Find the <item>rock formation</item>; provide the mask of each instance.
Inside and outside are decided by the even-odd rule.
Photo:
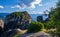
[[[37,16],[37,20],[38,22],[42,22],[43,20],[43,16]]]
[[[0,21],[0,37],[1,37],[2,34],[4,29],[4,22],[1,18]]]
[[[4,22],[1,18],[0,21],[0,27],[4,28]]]
[[[6,16],[5,23],[5,30],[14,29],[18,28],[22,29],[26,29],[29,25],[31,22],[31,18],[29,14],[27,14],[29,13],[25,11],[23,12],[15,12],[10,14]]]

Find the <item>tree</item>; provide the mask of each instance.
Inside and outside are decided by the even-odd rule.
[[[56,8],[52,8],[50,12],[50,16],[51,22],[53,19],[54,22],[52,23],[55,23],[56,30],[59,37],[60,37],[60,1],[59,1],[56,6]]]
[[[28,28],[28,33],[32,32],[32,33],[40,31],[43,29],[44,29],[44,24],[39,22],[32,22]]]

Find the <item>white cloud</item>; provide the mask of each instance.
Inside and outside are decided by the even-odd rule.
[[[32,8],[33,10],[36,6],[34,5],[42,6],[41,1],[43,0],[18,0],[20,1],[19,4],[13,6],[10,8],[15,8],[22,9],[26,9],[24,8],[31,9]]]
[[[31,7],[31,8],[35,8],[36,3],[37,4],[40,5],[41,1],[42,0],[35,0],[35,1],[30,3]]]
[[[11,8],[15,8],[22,9],[26,8],[26,6],[24,5],[23,4],[24,8],[23,8],[19,5],[18,4],[14,6],[11,6]]]
[[[1,4],[0,7],[0,8],[4,8]]]
[[[14,5],[16,6],[12,6],[11,8],[21,8],[20,5]]]
[[[42,6],[40,5],[42,0],[18,0],[20,1],[19,4],[21,8],[35,8],[36,6],[34,5]]]

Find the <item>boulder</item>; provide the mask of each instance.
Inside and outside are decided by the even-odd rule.
[[[6,16],[5,23],[5,30],[14,29],[18,28],[23,29],[27,29],[27,28],[31,22],[31,16],[27,13],[29,12],[23,11],[25,12],[14,12]]]
[[[38,22],[42,22],[43,20],[43,16],[37,16],[37,20]]]
[[[12,37],[18,34],[19,35],[23,34],[27,32],[27,30],[15,29],[10,29],[12,30],[5,31],[2,35],[2,37]]]
[[[4,22],[1,18],[0,21],[0,37],[1,37],[2,34],[4,30]]]

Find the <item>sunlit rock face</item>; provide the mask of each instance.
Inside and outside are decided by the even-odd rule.
[[[4,22],[1,18],[0,21],[0,37],[1,37],[2,34],[4,29]]]
[[[4,28],[4,22],[1,18],[0,21],[0,27]]]
[[[5,31],[3,35],[1,36],[4,37],[18,37],[14,35],[18,35],[26,33],[27,30],[16,29],[12,29],[12,30]]]
[[[20,35],[20,37],[51,37],[51,35],[47,33],[43,32],[35,32],[37,33],[32,33]]]
[[[26,29],[29,25],[31,22],[31,18],[29,14],[27,14],[29,13],[25,11],[23,12],[14,12],[6,16],[5,22],[6,30],[18,28],[22,29]]]

